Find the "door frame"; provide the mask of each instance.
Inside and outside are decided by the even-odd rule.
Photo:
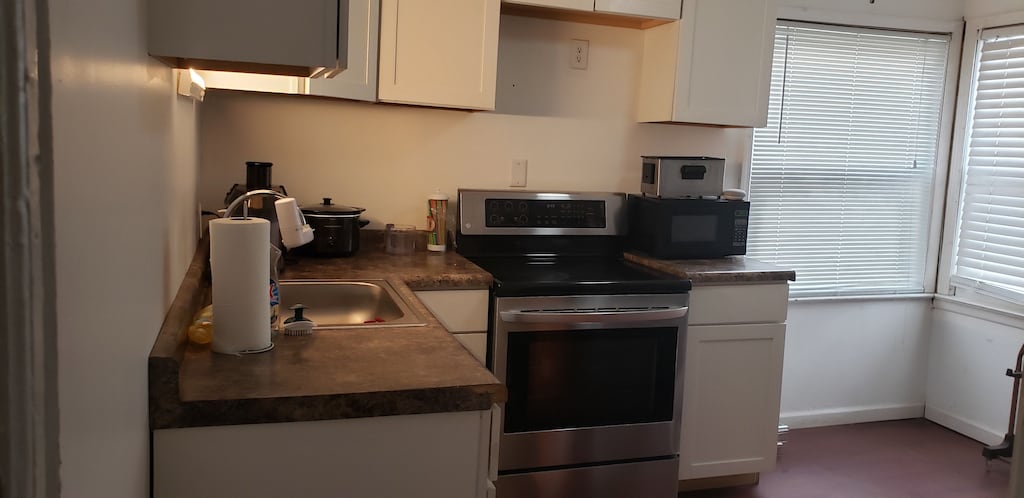
[[[48,12],[47,0],[4,0],[0,5],[0,110],[0,229],[3,236],[0,248],[0,278],[4,289],[0,301],[0,317],[5,331],[0,337],[0,406],[9,407],[0,412],[0,497],[41,498],[60,495],[57,380],[55,247],[54,240],[52,134]]]

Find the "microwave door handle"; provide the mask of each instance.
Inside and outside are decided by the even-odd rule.
[[[680,178],[683,180],[703,180],[707,172],[707,168],[702,165],[683,165],[680,169]]]
[[[512,323],[549,323],[562,324],[585,323],[614,323],[648,321],[658,321],[678,319],[687,316],[688,307],[670,307],[661,309],[619,311],[572,311],[568,312],[556,311],[503,311],[499,313],[502,321]]]

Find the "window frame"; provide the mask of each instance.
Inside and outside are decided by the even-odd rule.
[[[960,220],[960,207],[968,147],[967,126],[971,118],[971,103],[975,77],[974,70],[980,51],[983,30],[1024,24],[1024,11],[1005,14],[967,19],[964,39],[959,66],[958,89],[951,148],[949,173],[945,193],[944,221],[942,229],[943,239],[938,267],[936,294],[950,296],[957,300],[996,310],[1001,310],[1024,315],[1024,305],[989,295],[972,288],[953,285],[952,278],[955,252]]]
[[[961,64],[957,63],[963,44],[964,23],[847,13],[792,7],[779,7],[777,22],[792,22],[818,24],[854,28],[949,35],[944,91],[941,104],[935,167],[926,243],[924,269],[925,295],[933,295],[941,284],[941,257],[946,251],[943,243],[947,220],[945,216],[948,207],[946,195],[948,189],[955,118],[959,112],[958,93]],[[898,296],[914,297],[922,294],[889,294],[790,297],[790,301],[827,301],[851,299],[869,299],[888,300]],[[753,151],[753,129],[749,129],[745,143],[746,154],[741,175],[741,189],[750,191],[750,180]]]

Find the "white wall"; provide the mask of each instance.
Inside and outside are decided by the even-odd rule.
[[[1012,383],[1012,379],[1004,375],[1006,368],[1015,368],[1016,356],[1024,339],[1024,318],[1008,319],[1007,315],[993,314],[946,302],[940,302],[933,313],[927,385],[927,417],[944,425],[988,444],[998,443],[1007,431]]]
[[[195,247],[197,158],[196,115],[193,104],[174,95],[170,70],[147,57],[144,42],[142,0],[118,0],[96,3],[59,0],[49,2],[52,45],[54,167],[60,435],[62,496],[71,497],[148,497],[149,444],[146,358]]]
[[[851,301],[790,302],[785,352],[780,422],[795,428],[916,417],[924,415],[930,298]]]
[[[930,302],[926,299],[881,300],[808,302],[790,303],[784,366],[781,421],[793,427],[806,427],[922,416],[924,412],[930,321]],[[779,0],[786,17],[801,20],[814,20],[859,25],[905,27],[909,29],[935,29],[963,16],[963,0],[879,0],[873,4],[865,0]]]
[[[780,6],[785,7],[825,11],[840,15],[844,15],[856,17],[863,16],[872,16],[892,18],[904,18],[912,20],[922,20],[945,21],[958,20],[963,16],[965,0],[879,0],[873,3],[868,0],[778,0]],[[973,2],[1002,1],[1012,2],[1018,0],[966,0],[969,3]]]
[[[982,17],[1014,12],[1019,12],[1024,10],[1024,4],[1019,0],[966,0],[964,10],[965,17],[970,18]]]
[[[933,314],[927,383],[927,418],[988,444],[998,443],[1006,432],[1013,381],[1003,375],[1005,369],[1014,367],[1017,351],[1024,339],[1024,320],[1019,307],[967,291],[957,298],[938,298]],[[976,48],[976,25],[987,27],[1006,25],[1024,19],[1024,3],[1019,0],[966,0],[965,15],[968,19],[964,51],[971,55]],[[961,181],[959,164],[953,164],[951,176],[954,185]],[[965,304],[959,300],[985,301],[985,308]],[[940,264],[949,265],[951,248],[947,247]],[[956,217],[955,199],[947,209],[947,217]],[[938,280],[940,291],[948,282],[948,272]],[[1014,21],[1001,14],[1016,12]],[[953,224],[947,219],[946,230],[954,230]],[[965,70],[969,71],[973,61],[967,60]],[[943,238],[951,243],[956,239],[951,235]],[[998,310],[1000,306],[1017,309]],[[959,154],[954,154],[954,160],[959,160]],[[968,93],[961,87],[962,94]]]
[[[302,202],[316,202],[327,195],[344,204],[367,207],[366,217],[375,223],[410,223],[425,228],[425,198],[437,188],[453,196],[458,188],[509,188],[509,167],[513,159],[528,159],[528,189],[557,189],[638,191],[641,154],[716,155],[727,158],[728,185],[737,186],[749,130],[634,123],[642,37],[638,30],[502,16],[500,37],[496,112],[475,112],[382,105],[295,96],[210,91],[202,113],[201,176],[200,197],[205,208],[222,208],[224,195],[233,183],[245,183],[245,160],[274,161],[273,178]],[[589,70],[570,70],[568,41],[574,38],[590,39]]]

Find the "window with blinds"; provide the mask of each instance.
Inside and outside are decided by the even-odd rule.
[[[957,242],[951,281],[954,286],[976,288],[982,292],[1014,302],[1024,303],[1024,25],[983,31],[974,69],[969,118],[966,129],[964,171]]]
[[[797,279],[791,288],[792,296],[821,296],[924,292],[926,253],[945,71],[950,37],[946,36],[781,21],[776,31],[768,126],[754,130],[749,186],[751,206],[747,256],[797,269]]]

